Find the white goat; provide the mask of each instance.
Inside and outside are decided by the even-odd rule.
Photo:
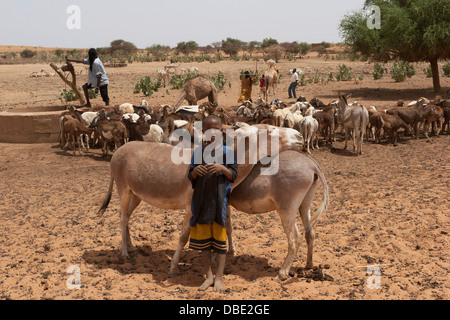
[[[316,137],[316,147],[318,150],[318,141],[317,136],[318,126],[318,122],[314,117],[313,119],[312,114],[308,114],[301,119],[299,123],[299,131],[302,135],[306,144],[307,152],[311,155],[310,146],[311,143],[311,148],[314,149],[314,140]]]
[[[91,125],[94,119],[98,116],[98,112],[83,112],[81,115],[81,123],[85,126],[89,128]],[[85,138],[86,136],[87,150],[89,150],[90,138],[93,133],[89,134],[84,134],[84,136]],[[81,138],[82,147],[84,148],[83,138],[82,140]]]

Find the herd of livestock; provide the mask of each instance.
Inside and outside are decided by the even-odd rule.
[[[363,139],[372,139],[378,143],[385,139],[390,139],[395,146],[400,132],[405,136],[413,136],[418,139],[421,134],[428,138],[430,133],[434,135],[449,133],[450,111],[450,101],[437,97],[433,102],[423,97],[406,105],[401,101],[387,110],[377,110],[374,106],[366,107],[356,102],[349,104],[346,96],[339,95],[339,99],[326,104],[316,98],[307,101],[301,96],[296,102],[288,105],[278,99],[268,102],[262,100],[246,101],[241,106],[223,107],[207,102],[197,106],[185,106],[175,110],[169,105],[150,106],[144,99],[139,106],[128,103],[113,107],[91,108],[79,108],[71,107],[60,116],[60,146],[66,151],[70,145],[75,155],[77,149],[81,155],[81,149],[101,145],[104,157],[112,147],[115,150],[128,141],[138,140],[152,142],[173,143],[172,134],[177,129],[187,129],[193,138],[194,123],[203,119],[212,113],[221,118],[224,128],[236,128],[258,124],[297,129],[302,134],[306,152],[311,153],[312,149],[319,148],[319,140],[331,145],[336,139],[336,133],[344,135],[346,148],[349,135],[353,141],[353,150],[357,155],[362,153]]]

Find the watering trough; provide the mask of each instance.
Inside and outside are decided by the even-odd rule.
[[[0,142],[15,143],[57,143],[60,131],[59,119],[61,114],[66,108],[65,106],[50,106],[48,107],[41,107],[0,112]]]

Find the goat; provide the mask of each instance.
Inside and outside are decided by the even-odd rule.
[[[322,132],[326,141],[332,144],[334,137],[335,124],[334,121],[334,109],[335,109],[332,105],[331,107],[327,107],[320,112],[316,112],[312,115],[318,122],[319,128],[318,126],[318,130],[317,137],[321,131]]]
[[[441,131],[443,126],[444,118],[444,111],[440,106],[434,105],[427,105],[424,110],[430,109],[430,111],[425,113],[424,120],[424,125],[423,129],[426,137],[427,139],[428,137],[429,126],[431,125],[432,136],[433,135],[438,135]]]
[[[97,131],[100,139],[103,143],[102,149],[104,158],[108,155],[109,143],[114,141],[115,147],[114,151],[118,149],[120,146],[126,142],[128,138],[127,131],[125,126],[122,122],[118,121],[110,121],[106,119],[106,115],[103,110],[99,112],[99,118],[97,122]]]
[[[383,112],[374,112],[372,111],[370,116],[369,121],[375,129],[374,141],[380,143],[380,134],[382,129],[389,137],[394,146],[397,146],[398,134],[398,130],[401,128],[408,130],[409,128],[408,124],[401,119],[398,115],[390,115]]]
[[[415,133],[415,138],[418,139],[419,137],[419,126],[426,116],[426,115],[432,111],[432,109],[426,109],[424,106],[427,99],[421,98],[413,106],[401,107],[394,107],[386,110],[386,114],[394,115],[398,115],[401,119],[414,129]],[[409,128],[408,131],[409,133]]]
[[[80,156],[81,154],[81,144],[82,146],[81,135],[84,134],[90,134],[94,130],[85,126],[78,120],[69,115],[65,115],[64,118],[64,129],[65,133],[68,135],[67,140],[68,143],[71,139],[72,140],[73,148],[73,152],[75,156],[76,154],[76,146],[78,143],[78,149]]]

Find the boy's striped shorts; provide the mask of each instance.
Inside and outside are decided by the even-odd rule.
[[[198,223],[191,227],[190,233],[190,237],[189,248],[197,250],[212,250],[218,253],[227,253],[226,234],[226,228],[223,226],[215,222],[211,224],[198,224]]]

